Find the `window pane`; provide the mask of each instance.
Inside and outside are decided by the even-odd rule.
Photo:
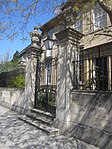
[[[51,62],[50,60],[47,64],[46,62],[46,84],[51,84],[51,78],[52,66]]]
[[[106,20],[107,20],[106,16],[106,12],[100,7],[98,3],[95,5],[94,12],[94,30],[97,30],[103,27],[106,27]]]
[[[77,15],[76,21],[74,25],[73,26],[74,29],[80,32],[82,32],[82,12],[79,12]]]

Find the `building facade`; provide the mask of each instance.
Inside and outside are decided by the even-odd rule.
[[[52,19],[42,26],[40,28],[42,31],[42,38],[44,39],[48,34],[52,39],[56,39],[56,33],[60,32],[60,31],[70,27],[82,34],[82,38],[80,39],[80,43],[77,48],[77,51],[74,51],[75,57],[74,62],[73,60],[74,66],[74,76],[78,75],[77,76],[76,80],[78,87],[76,88],[81,89],[103,90],[111,90],[112,86],[111,79],[112,78],[111,73],[111,61],[112,39],[111,40],[112,35],[111,32],[112,28],[111,23],[108,14],[102,9],[98,3],[94,1],[94,3],[92,2],[88,2],[84,4],[85,5],[81,7],[76,3],[66,3],[66,4],[62,6],[62,10],[59,15]],[[52,61],[56,61],[52,63],[57,63],[56,62],[58,58],[58,49],[55,45],[52,50],[52,51],[47,50],[47,51],[43,53],[42,57],[48,60],[49,55],[53,58]],[[57,81],[55,72],[56,74],[56,70],[50,69],[49,80],[56,84]],[[47,61],[47,63],[51,63],[52,62]],[[42,76],[45,76],[45,72],[43,73],[44,75]],[[52,70],[52,77],[51,74],[51,70]],[[43,80],[46,78],[42,79]]]
[[[112,132],[111,128],[112,124],[112,91],[112,45],[112,25],[108,15],[99,5],[96,1],[89,2],[85,2],[82,6],[73,1],[69,1],[62,6],[59,14],[39,28],[42,32],[41,37],[41,45],[40,42],[40,35],[38,35],[37,28],[34,29],[32,39],[32,43],[20,53],[21,59],[21,63],[26,69],[25,101],[25,106],[27,101],[28,105],[24,107],[27,108],[27,110],[31,102],[33,107],[40,108],[49,112],[53,112],[52,109],[55,110],[55,122],[54,120],[55,127],[59,128],[60,132],[73,137],[77,138],[90,144],[92,144],[103,149],[112,149]],[[54,42],[53,47],[47,50],[44,43],[49,36]],[[57,96],[55,100],[51,93],[53,93]],[[34,41],[39,42],[36,46]],[[38,107],[39,103],[42,106]],[[54,106],[51,105],[53,101]],[[42,104],[46,106],[47,107],[43,107]]]

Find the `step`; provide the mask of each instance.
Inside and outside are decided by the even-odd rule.
[[[34,113],[26,113],[26,116],[34,120],[38,121],[38,122],[46,125],[50,127],[53,125],[53,120],[49,119],[45,117],[38,116]]]
[[[59,135],[59,129],[57,129],[53,127],[49,127],[45,125],[38,123],[38,121],[33,120],[28,117],[24,115],[20,115],[22,116],[18,116],[18,119],[25,121],[24,122],[29,124],[43,131],[49,135]]]
[[[39,110],[40,109],[31,109],[31,113],[36,113],[37,116],[45,117],[52,120],[54,119],[54,117],[51,113]]]
[[[42,114],[35,112],[30,111],[25,114],[30,117],[32,116],[33,119],[34,117],[38,119],[42,118],[41,119],[41,120],[49,122],[54,122],[54,118],[52,118],[44,114],[43,116]]]

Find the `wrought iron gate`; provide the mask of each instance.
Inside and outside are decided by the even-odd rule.
[[[55,116],[56,106],[56,90],[57,74],[57,67],[56,60],[51,58],[49,59],[48,59],[43,62],[41,62],[38,58],[37,63],[36,77],[35,92],[35,100],[34,107],[42,110],[45,111],[49,112]]]

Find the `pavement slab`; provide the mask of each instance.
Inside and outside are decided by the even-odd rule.
[[[55,136],[51,135],[48,135],[42,131],[18,119],[17,116],[18,114],[8,109],[1,106],[0,107],[0,149],[99,149],[95,147],[77,139],[71,138],[66,137],[62,135]]]

